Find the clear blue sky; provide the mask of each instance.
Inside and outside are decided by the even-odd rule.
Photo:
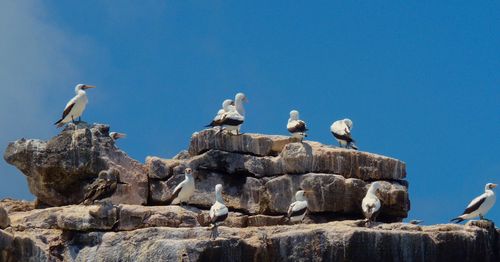
[[[131,1],[21,1],[9,0],[0,2],[0,122],[0,144],[3,150],[9,141],[23,137],[47,139],[59,132],[53,125],[68,99],[72,97],[75,83],[88,83],[99,87],[89,91],[90,102],[83,120],[110,124],[113,130],[127,133],[129,137],[119,142],[120,147],[142,162],[148,154],[169,158],[188,146],[190,135],[209,122],[224,98],[230,98],[238,91],[246,92],[249,101],[244,131],[272,134],[286,134],[285,125],[290,109],[298,109],[311,128],[309,139],[335,145],[328,128],[333,120],[348,117],[354,120],[353,133],[360,149],[401,159],[407,163],[412,205],[410,218],[422,219],[429,223],[442,223],[461,213],[468,202],[482,192],[486,182],[500,182],[499,142],[500,126],[500,21],[498,0],[477,4],[470,1],[391,1],[377,2],[357,1],[250,1],[142,1],[139,5]],[[23,176],[15,169],[0,161],[0,196],[32,199]],[[500,206],[496,205],[488,216],[500,223]]]

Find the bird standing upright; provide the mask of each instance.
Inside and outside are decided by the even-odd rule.
[[[287,126],[287,130],[292,134],[292,137],[300,139],[301,143],[303,141],[304,137],[307,137],[306,131],[308,130],[304,121],[299,119],[299,113],[297,110],[293,110],[291,111],[290,112],[290,117],[288,120]]]
[[[355,142],[351,135],[351,131],[353,126],[353,122],[349,119],[342,119],[344,120],[340,120],[336,121],[331,125],[330,130],[339,143],[340,147],[351,148],[356,150],[358,149],[354,143]]]
[[[190,168],[186,168],[184,172],[185,178],[183,181],[176,186],[171,197],[171,199],[170,204],[175,205],[180,204],[182,205],[189,201],[189,200],[194,193],[195,189],[195,184],[194,179],[192,175],[192,169]]]
[[[378,182],[373,182],[370,186],[365,196],[362,201],[362,210],[366,219],[366,225],[370,226],[376,219],[380,211],[381,203],[379,199],[376,195],[377,190],[378,190],[383,186]]]
[[[218,183],[215,187],[215,203],[211,206],[209,214],[211,221],[211,229],[212,227],[211,237],[212,239],[216,239],[218,235],[218,228],[219,224],[223,222],[228,216],[228,208],[225,206],[224,201],[222,197],[222,185]]]
[[[76,118],[79,118],[79,121],[81,121],[81,116],[88,102],[88,99],[85,91],[86,89],[95,88],[95,86],[88,85],[82,84],[78,84],[75,89],[76,96],[71,99],[67,104],[63,112],[61,119],[56,122],[57,127],[61,127],[65,124],[71,121],[74,123]]]
[[[289,221],[293,223],[302,221],[308,209],[308,205],[307,200],[305,196],[306,191],[302,190],[298,190],[295,195],[295,199],[296,201],[291,204],[290,205],[287,214]]]
[[[245,94],[241,93],[237,93],[235,97],[235,99],[234,106],[239,115],[241,115],[244,119],[246,113],[244,108],[243,106],[243,102],[248,103],[248,100]],[[236,131],[238,135],[240,133],[241,125],[242,124],[239,124]]]
[[[221,126],[222,118],[225,113],[229,112],[232,106],[234,106],[234,101],[230,99],[225,99],[222,104],[222,108],[218,111],[216,116],[215,116],[210,124],[205,126],[206,127],[210,127]]]
[[[482,221],[487,212],[492,208],[496,201],[496,197],[495,192],[492,190],[497,187],[497,184],[489,183],[485,185],[485,192],[481,195],[473,199],[469,204],[463,213],[463,214],[451,220],[453,222],[459,223],[464,220],[468,220],[479,216]]]

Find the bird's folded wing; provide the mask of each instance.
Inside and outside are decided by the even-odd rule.
[[[484,193],[483,195],[479,196],[472,200],[470,204],[467,207],[463,213],[464,214],[469,214],[477,210],[483,203],[486,199],[486,195]]]

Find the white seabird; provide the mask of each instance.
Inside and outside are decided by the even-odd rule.
[[[88,99],[85,91],[86,89],[95,88],[95,86],[88,85],[84,84],[78,84],[75,89],[76,96],[71,99],[67,104],[63,112],[61,119],[56,122],[57,127],[61,127],[65,124],[71,121],[74,122],[76,118],[80,118],[79,121],[81,120],[81,116],[88,102]]]
[[[355,142],[351,135],[351,131],[353,126],[353,122],[349,119],[342,119],[344,120],[340,120],[336,121],[331,125],[330,130],[339,143],[340,147],[351,148],[356,150],[358,149],[354,143]]]
[[[493,190],[498,184],[489,183],[485,185],[485,192],[481,195],[473,199],[469,204],[463,213],[463,214],[451,220],[453,222],[459,223],[464,220],[469,220],[476,217],[480,217],[481,220],[483,220],[486,214],[492,207],[496,203],[496,198],[495,194]]]
[[[172,200],[171,200],[170,204],[174,205],[181,204],[181,205],[189,201],[189,200],[194,193],[195,189],[195,184],[194,179],[192,175],[192,169],[190,168],[186,168],[184,172],[185,178],[183,181],[176,186],[171,197]]]
[[[234,106],[237,112],[244,118],[245,116],[245,110],[243,106],[244,101],[246,104],[248,101],[248,100],[245,94],[241,93],[237,93],[235,97],[235,101]],[[240,133],[241,124],[240,124],[237,129],[237,133]]]
[[[228,208],[225,206],[224,201],[222,197],[222,185],[218,183],[215,187],[215,203],[211,206],[209,214],[211,221],[211,226],[212,230],[211,237],[212,239],[216,239],[218,235],[218,231],[217,228],[219,224],[223,222],[228,216]]]
[[[380,189],[383,186],[378,182],[373,182],[370,186],[365,196],[362,201],[362,208],[364,215],[366,219],[366,224],[369,225],[373,222],[375,222],[376,218],[378,215],[380,211],[381,203],[379,199],[376,195],[376,191]]]
[[[293,223],[300,222],[302,221],[308,209],[308,205],[307,200],[305,197],[305,193],[307,193],[303,190],[298,190],[295,195],[295,199],[296,201],[292,203],[289,207],[287,214],[288,219]]]
[[[221,126],[225,126],[225,130],[229,131],[231,133],[236,130],[236,134],[240,134],[239,132],[241,124],[243,124],[245,117],[238,112],[235,107],[231,106],[229,106],[229,111],[223,114],[222,119],[221,117],[220,124]],[[219,132],[223,131],[221,129]]]
[[[205,126],[206,127],[210,127],[221,126],[221,120],[224,114],[230,111],[232,109],[230,108],[234,106],[234,101],[230,99],[225,99],[222,104],[222,108],[218,111],[216,116],[215,116],[210,124]]]
[[[126,136],[126,134],[122,133],[114,132],[110,132],[109,135],[113,140],[116,140],[121,138],[125,138]]]
[[[287,127],[288,131],[292,134],[292,137],[300,139],[301,143],[303,141],[304,137],[307,137],[306,131],[308,130],[304,121],[299,119],[299,113],[297,110],[293,110],[291,111],[290,112],[290,117],[288,120]]]

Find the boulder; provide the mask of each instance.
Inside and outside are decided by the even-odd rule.
[[[11,225],[10,224],[10,219],[8,214],[6,210],[2,207],[0,207],[0,229],[4,229]]]
[[[59,206],[79,203],[83,201],[86,187],[96,179],[100,171],[107,170],[113,168],[119,171],[120,180],[127,184],[120,184],[114,194],[110,199],[113,203],[146,204],[148,197],[148,180],[145,166],[130,157],[115,146],[114,140],[109,137],[109,126],[99,124],[89,125],[81,122],[78,126],[70,124],[58,135],[48,141],[20,139],[9,144],[4,154],[4,158],[8,163],[17,167],[27,178],[30,191],[36,196],[38,201],[50,206]]]

